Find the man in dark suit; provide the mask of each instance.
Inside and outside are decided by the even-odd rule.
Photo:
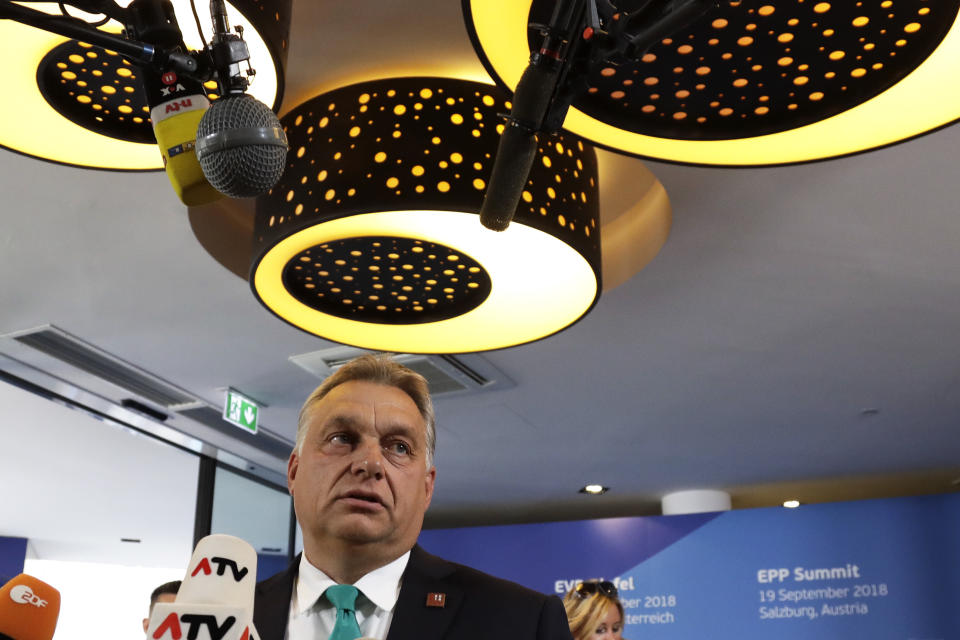
[[[304,554],[284,572],[257,585],[254,624],[264,640],[352,640],[359,637],[386,640],[493,639],[572,640],[561,600],[432,556],[415,544],[432,496],[436,471],[432,463],[435,441],[434,415],[425,379],[384,356],[363,356],[343,366],[311,394],[301,410],[296,445],[288,463],[288,484],[303,533]]]

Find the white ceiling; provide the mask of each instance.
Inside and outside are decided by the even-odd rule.
[[[725,488],[742,507],[798,496],[809,500],[951,490],[949,480],[960,475],[960,365],[960,214],[957,209],[959,128],[951,127],[914,141],[845,159],[772,169],[711,169],[645,162],[667,189],[673,206],[673,230],[660,255],[631,281],[605,294],[588,317],[556,337],[485,355],[517,385],[505,390],[439,401],[438,482],[431,519],[434,524],[650,512],[664,493],[689,488]],[[5,200],[0,239],[0,334],[50,322],[215,404],[228,384],[270,404],[261,419],[271,429],[293,438],[296,410],[316,381],[287,357],[331,346],[282,323],[256,303],[246,284],[210,257],[193,236],[186,213],[161,173],[131,174],[79,170],[0,151],[0,173]],[[295,0],[285,111],[323,89],[386,75],[448,73],[482,77],[454,1],[385,1],[359,15],[354,4]],[[621,190],[642,162],[601,151],[608,176],[602,183],[601,207],[623,207]],[[611,486],[610,493],[595,499],[576,493],[588,481]],[[109,455],[96,464],[115,465]]]

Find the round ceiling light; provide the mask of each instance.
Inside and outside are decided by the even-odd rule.
[[[579,489],[579,493],[583,493],[593,495],[600,495],[606,493],[610,488],[599,484],[589,484]]]
[[[0,24],[0,56],[19,63],[6,65],[4,98],[0,98],[0,147],[49,161],[90,168],[121,170],[158,170],[164,167],[153,135],[138,68],[114,52],[4,19]],[[230,25],[242,27],[250,52],[250,63],[257,73],[248,93],[276,109],[282,98],[290,15],[290,0],[270,4],[249,0],[233,0],[227,3]],[[188,0],[172,0],[184,40],[192,51],[203,46]],[[58,15],[57,5],[49,3],[23,3],[30,8]],[[103,29],[119,34],[121,26],[112,20]],[[211,25],[204,24],[205,36],[209,42]]]
[[[510,110],[506,92],[487,84],[444,78],[396,78],[352,85],[315,97],[286,114],[282,120],[292,149],[282,182],[257,200],[251,285],[257,298],[281,319],[320,337],[369,349],[418,353],[457,353],[502,348],[539,339],[570,326],[590,310],[600,293],[600,246],[595,153],[591,147],[566,134],[543,138],[516,217],[506,232],[492,232],[481,226],[477,215],[496,151],[504,113]]]
[[[685,163],[736,166],[794,163],[852,154],[909,139],[956,121],[960,115],[960,86],[952,80],[960,75],[960,26],[957,19],[960,0],[940,2],[893,0],[870,2],[820,2],[797,0],[786,2],[729,2],[705,14],[702,18],[652,47],[642,60],[616,59],[590,73],[587,92],[575,99],[563,127],[604,147],[640,156]],[[464,13],[475,48],[494,79],[512,89],[517,83],[531,53],[528,22],[548,22],[552,1],[462,0]]]

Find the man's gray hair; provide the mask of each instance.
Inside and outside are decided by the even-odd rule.
[[[436,439],[434,410],[426,379],[420,374],[398,363],[388,354],[366,354],[353,359],[340,367],[310,394],[299,412],[296,445],[296,452],[301,455],[306,433],[306,418],[311,408],[337,386],[350,381],[365,381],[395,387],[403,391],[413,400],[425,422],[427,451],[426,464],[428,469],[432,466],[435,450]]]

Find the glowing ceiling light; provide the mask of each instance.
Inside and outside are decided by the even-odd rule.
[[[153,138],[137,69],[116,54],[9,20],[0,22],[0,57],[17,62],[4,68],[5,91],[0,101],[0,146],[37,158],[76,166],[120,170],[162,170],[162,159]],[[290,0],[272,4],[268,10],[253,0],[235,0],[227,5],[230,25],[242,27],[251,54],[250,63],[257,73],[249,91],[254,97],[276,108],[282,97],[290,12]],[[174,0],[177,19],[188,47],[194,50],[203,47],[188,0]],[[59,9],[50,3],[22,3],[27,7],[57,15]],[[112,21],[102,29],[118,34],[122,26]],[[204,24],[205,36],[209,42],[212,25]]]
[[[957,121],[960,111],[960,33],[957,0],[942,2],[892,6],[890,2],[864,3],[729,3],[706,14],[701,20],[653,47],[641,62],[623,60],[592,72],[589,93],[574,101],[563,127],[607,148],[641,156],[686,163],[737,166],[794,163],[851,154],[899,142]],[[494,78],[513,90],[531,54],[527,25],[532,19],[545,22],[551,3],[507,0],[462,0],[465,18],[478,54]]]
[[[581,488],[579,492],[594,495],[599,495],[607,492],[609,488],[599,484],[589,484]]]
[[[397,78],[348,86],[317,97],[294,109],[282,119],[291,145],[289,165],[279,185],[258,200],[251,285],[260,302],[285,321],[324,338],[371,349],[417,353],[454,353],[501,348],[540,339],[574,323],[592,308],[600,293],[600,244],[597,203],[596,160],[592,148],[566,135],[543,139],[514,224],[501,234],[481,227],[477,215],[503,124],[498,114],[509,110],[504,92],[490,85],[443,78]]]

